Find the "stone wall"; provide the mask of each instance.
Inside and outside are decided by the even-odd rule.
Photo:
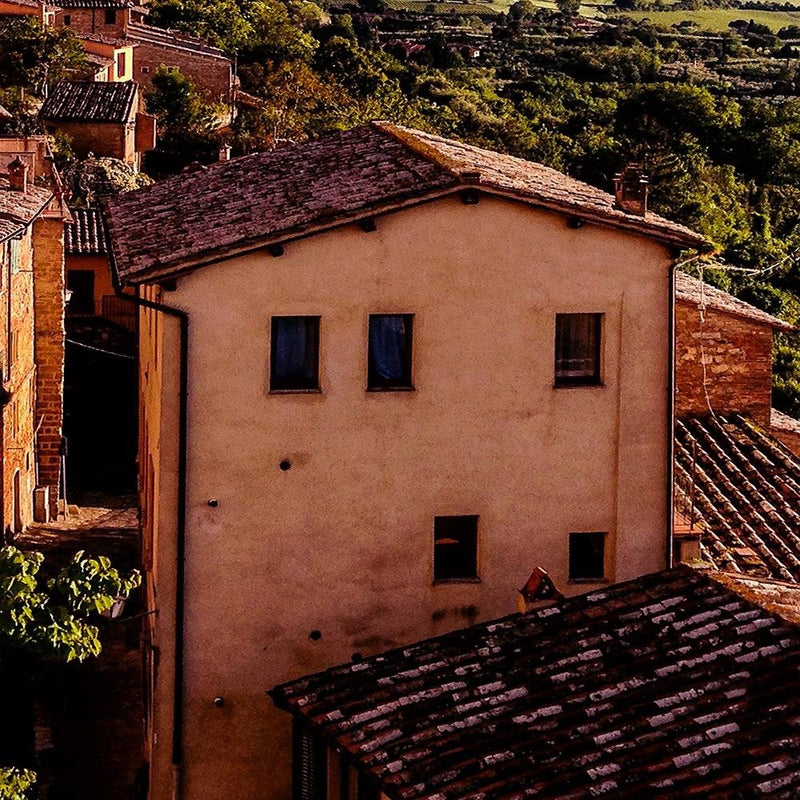
[[[770,325],[719,311],[708,307],[702,316],[699,308],[694,304],[678,301],[676,308],[676,411],[678,415],[707,413],[710,405],[714,412],[722,414],[736,412],[747,414],[759,424],[768,427],[770,422],[773,332]]]

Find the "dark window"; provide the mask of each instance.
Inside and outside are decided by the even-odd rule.
[[[478,516],[443,516],[434,518],[434,580],[460,580],[477,579],[477,538]]]
[[[117,55],[116,68],[116,75],[118,79],[124,76],[126,69],[126,54],[123,52],[119,52]]]
[[[270,389],[274,391],[287,390],[318,390],[319,317],[287,317],[272,317],[271,338],[271,358]]]
[[[292,766],[293,800],[326,800],[327,788],[326,759],[327,753],[326,747],[322,739],[316,735],[304,724],[295,719],[293,724],[292,749]]]
[[[67,289],[72,293],[67,308],[67,314],[94,314],[94,272],[90,270],[69,270],[67,276]]]
[[[63,21],[65,26],[70,26],[71,24],[71,15],[68,14],[64,16]]]
[[[598,384],[600,380],[601,326],[602,314],[592,313],[588,314],[556,314],[555,364],[555,385],[575,385]]]
[[[412,341],[413,315],[402,315],[398,314],[386,315],[382,314],[369,316],[368,369],[368,389],[395,389],[412,388],[411,374],[412,370]]]
[[[111,8],[105,10],[105,25],[115,25],[117,21],[117,13],[115,9]]]
[[[603,580],[605,576],[605,542],[606,534],[602,532],[576,532],[569,535],[569,579],[581,581]]]

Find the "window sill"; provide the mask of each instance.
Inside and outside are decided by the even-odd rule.
[[[411,386],[403,386],[381,387],[366,387],[366,392],[371,393],[403,392],[412,392],[417,391],[413,385]]]
[[[297,394],[322,394],[322,388],[314,388],[312,389],[270,389],[268,394],[274,395]]]
[[[568,578],[568,584],[579,584],[583,585],[588,584],[602,585],[606,585],[610,584],[610,579],[606,577],[601,577],[597,578]]]
[[[450,584],[478,584],[483,583],[479,577],[465,577],[463,578],[448,578],[434,579],[432,583],[434,586]]]
[[[583,388],[601,388],[605,387],[604,382],[592,380],[593,381],[558,381],[554,382],[553,387],[555,389]]]

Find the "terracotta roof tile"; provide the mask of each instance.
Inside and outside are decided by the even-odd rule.
[[[130,43],[135,44],[140,42],[160,45],[171,48],[199,52],[205,55],[228,61],[230,60],[223,50],[211,44],[204,40],[181,31],[159,28],[149,25],[132,23],[127,26],[126,35]]]
[[[33,185],[29,185],[25,193],[11,189],[8,180],[5,176],[0,175],[0,241],[18,233],[23,227],[31,222],[53,197],[53,192],[46,188]]]
[[[65,252],[70,254],[85,255],[103,255],[107,254],[106,241],[106,231],[103,217],[100,209],[71,209],[72,223],[65,223]]]
[[[788,331],[795,330],[791,324],[745,302],[724,291],[710,285],[681,271],[676,271],[676,299],[697,306],[705,306],[768,325],[774,328]]]
[[[713,576],[684,567],[564,600],[561,604],[475,626],[284,684],[269,692],[278,706],[304,719],[335,748],[351,755],[360,771],[372,775],[391,798],[444,800],[546,797],[562,800],[593,797],[721,800],[736,797],[797,798],[800,788],[800,693],[786,690],[800,680],[800,628],[757,604],[758,592],[749,587],[745,597]]]
[[[129,0],[57,0],[56,6],[67,9],[72,8],[119,8],[134,7],[135,4]]]
[[[683,227],[651,214],[642,219],[614,208],[614,197],[544,166],[384,123],[375,123],[313,141],[209,166],[109,200],[108,213],[117,272],[123,280],[131,283],[168,276],[224,254],[248,250],[270,241],[284,240],[433,196],[457,192],[469,185],[607,225],[623,228],[681,246],[705,247],[705,239]]]
[[[718,569],[800,582],[800,461],[786,448],[746,418],[737,415],[730,417],[684,417],[676,421],[676,505],[683,514],[702,522],[705,529],[701,538],[701,557]]]
[[[71,121],[103,123],[107,122],[120,123],[128,121],[136,109],[138,85],[133,82],[62,82],[56,86],[42,106],[39,116],[44,120],[55,122],[67,122]]]
[[[800,421],[784,413],[777,409],[773,408],[771,410],[770,427],[782,431],[800,435]]]

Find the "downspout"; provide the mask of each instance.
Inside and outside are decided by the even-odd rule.
[[[679,261],[676,259],[671,261],[669,269],[668,318],[668,339],[669,343],[668,356],[667,405],[667,430],[668,434],[667,449],[667,463],[668,467],[667,478],[666,505],[667,520],[666,531],[666,565],[667,569],[673,568],[674,513],[674,453],[675,423],[675,332],[676,328],[675,313],[675,274]]]
[[[115,294],[141,307],[159,312],[178,320],[180,327],[178,480],[177,532],[175,576],[176,589],[175,610],[175,649],[173,708],[172,762],[173,770],[173,800],[180,800],[182,794],[183,740],[184,660],[185,598],[185,543],[187,496],[188,389],[188,362],[189,318],[188,313],[180,309],[125,293],[118,280],[115,260],[108,231],[106,231],[106,243]]]

